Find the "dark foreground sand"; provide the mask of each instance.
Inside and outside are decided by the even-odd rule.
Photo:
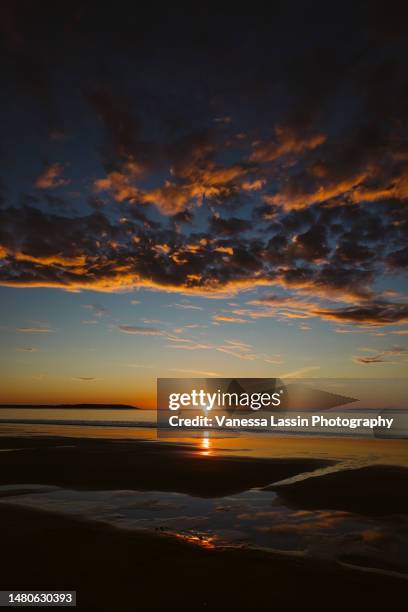
[[[326,508],[349,511],[371,515],[379,515],[408,513],[408,469],[403,467],[384,465],[372,465],[360,468],[345,470],[324,474],[317,478],[312,476],[296,482],[285,484],[275,484],[265,487],[266,490],[275,490],[284,501],[306,509]]]
[[[336,562],[241,549],[208,549],[166,536],[118,529],[107,525],[1,503],[0,508],[1,590],[77,590],[79,610],[119,612],[157,610],[197,610],[250,611],[279,609],[288,610],[406,610],[408,581],[396,575],[358,569]],[[74,488],[107,489],[171,490],[202,496],[216,496],[239,492],[255,486],[264,486],[329,464],[319,460],[260,460],[198,456],[184,447],[167,447],[159,444],[98,440],[79,440],[38,438],[24,439],[0,438],[0,448],[21,450],[0,453],[0,484],[50,484]],[[381,495],[392,501],[388,510],[397,506],[407,491],[407,470],[400,472],[398,468],[373,468],[373,472],[362,472],[356,481],[350,472],[315,479],[316,483],[279,487],[279,492],[301,508],[311,503],[316,507],[340,507],[346,503],[369,506],[377,501],[380,512],[387,506]]]
[[[0,438],[0,448],[19,448],[17,452],[0,452],[0,484],[42,484],[66,487],[104,490],[115,489],[127,489],[173,491],[205,497],[221,496],[241,492],[253,487],[260,487],[331,463],[326,461],[313,459],[271,460],[207,456],[202,456],[184,447],[154,443],[101,440],[86,440],[55,438],[32,438],[28,439]]]
[[[392,576],[381,576],[329,563],[269,554],[261,551],[203,549],[191,544],[164,537],[126,531],[103,525],[10,506],[0,506],[2,566],[1,589],[46,589],[77,590],[78,609],[89,611],[126,612],[135,610],[240,610],[338,610],[346,608],[350,610],[406,610],[408,581]]]

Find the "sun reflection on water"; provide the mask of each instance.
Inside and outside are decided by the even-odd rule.
[[[200,449],[201,449],[199,454],[202,456],[208,456],[212,454],[211,445],[211,441],[209,437],[209,433],[205,431],[203,434],[203,436],[200,441]]]

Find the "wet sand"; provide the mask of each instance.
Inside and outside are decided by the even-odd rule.
[[[397,573],[363,569],[325,558],[318,559],[296,554],[285,554],[242,548],[208,548],[205,543],[195,545],[167,535],[121,529],[101,523],[6,504],[4,497],[0,510],[0,522],[2,553],[2,589],[27,590],[77,590],[78,609],[87,611],[180,610],[270,610],[281,605],[285,610],[314,609],[330,610],[345,609],[377,610],[389,607],[396,611],[406,609],[408,580]],[[176,491],[203,497],[221,496],[244,491],[252,487],[271,487],[298,507],[341,507],[345,505],[360,507],[361,511],[377,508],[380,513],[386,508],[403,510],[408,470],[387,466],[340,472],[281,486],[272,483],[330,465],[330,461],[307,459],[258,459],[206,456],[188,447],[118,441],[41,438],[0,438],[0,484],[39,484],[88,489],[122,489]]]
[[[327,461],[311,459],[255,459],[232,457],[208,456],[183,446],[104,440],[86,440],[53,438],[0,438],[0,449],[21,449],[15,452],[0,452],[0,484],[43,484],[74,488],[100,489],[129,489],[171,491],[206,497],[221,496],[241,492],[254,487],[261,487],[305,471],[309,471],[331,464]]]
[[[282,604],[285,610],[314,609],[338,610],[346,606],[350,609],[378,610],[391,605],[393,610],[405,610],[408,581],[395,576],[372,573],[325,561],[317,561],[296,556],[273,554],[256,550],[206,549],[171,538],[117,529],[101,524],[8,506],[0,506],[3,563],[1,583],[3,589],[48,590],[77,590],[78,609],[89,611],[126,612],[134,610],[270,610]]]
[[[350,469],[324,474],[317,478],[312,476],[292,483],[272,484],[264,489],[275,491],[284,501],[306,509],[312,509],[321,508],[342,510],[372,515],[408,513],[408,468],[386,465],[372,465],[355,469]]]

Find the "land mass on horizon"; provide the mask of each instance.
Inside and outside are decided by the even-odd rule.
[[[106,410],[142,410],[138,407],[125,404],[110,404],[80,403],[78,404],[0,404],[0,409],[69,409]]]

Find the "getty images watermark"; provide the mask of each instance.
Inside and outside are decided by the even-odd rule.
[[[246,433],[294,433],[300,435],[345,435],[408,438],[408,418],[407,407],[403,403],[396,407],[396,397],[407,397],[386,381],[376,381],[360,379],[298,379],[260,378],[228,378],[190,379],[162,378],[157,380],[157,430],[159,436],[173,436],[179,433],[193,432],[199,430],[224,432],[231,431]],[[407,392],[407,381],[402,381]],[[391,398],[392,391],[395,397]]]
[[[279,407],[281,403],[281,396],[284,392],[283,389],[273,393],[267,393],[227,392],[223,392],[219,389],[213,393],[200,389],[201,390],[192,389],[191,392],[178,393],[176,392],[170,393],[168,405],[170,410],[178,410],[182,408],[201,408],[208,411],[217,408],[234,409],[238,407],[243,408],[248,408],[252,410],[257,410],[267,407]]]

